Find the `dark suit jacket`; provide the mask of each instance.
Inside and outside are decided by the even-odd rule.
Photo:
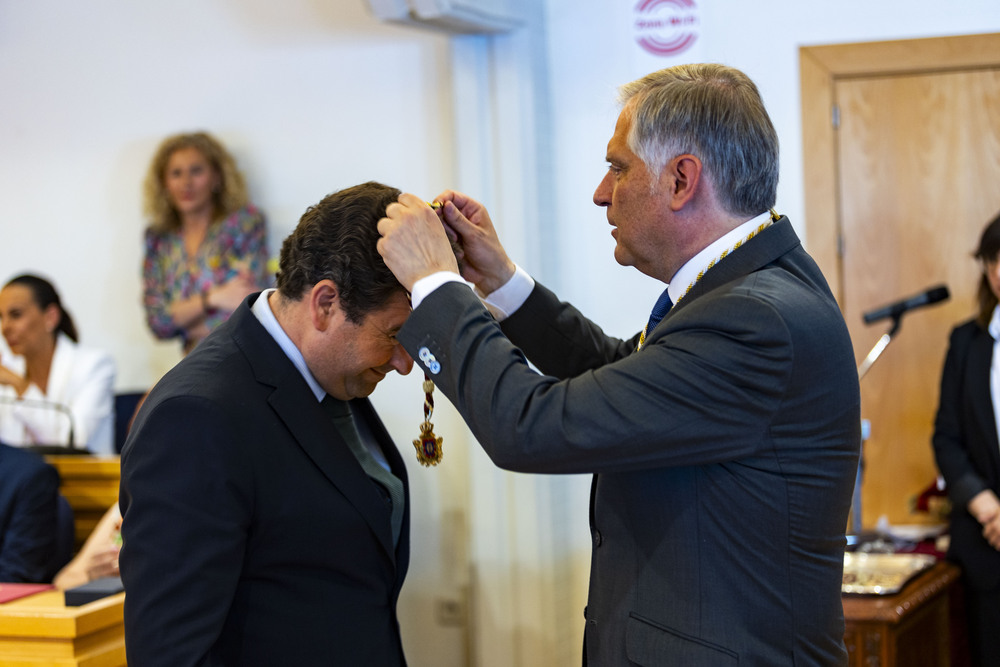
[[[636,342],[611,338],[539,284],[524,305],[498,327],[465,285],[450,283],[432,292],[413,313],[398,336],[416,361],[425,347],[442,367],[433,380],[456,405],[491,458],[501,467],[525,472],[596,473],[591,502],[592,566],[586,621],[586,653],[590,665],[797,665],[846,665],[840,592],[845,529],[860,443],[859,388],[852,347],[842,316],[818,268],[803,250],[788,221],[782,219],[716,265],[649,335],[643,350],[635,352]],[[507,334],[546,375],[535,374]]]
[[[980,589],[991,589],[1000,585],[1000,554],[982,537],[982,527],[966,508],[969,501],[982,490],[991,489],[1000,496],[1000,450],[990,390],[990,374],[994,343],[993,338],[973,320],[953,329],[942,375],[939,407],[936,419],[933,445],[938,467],[945,480],[951,502],[949,556],[961,565],[970,583]]]
[[[295,367],[249,309],[253,296],[155,386],[138,414],[122,453],[121,500],[124,544],[119,561],[126,590],[125,633],[130,665],[405,665],[395,608],[409,559],[409,499],[398,549],[393,550],[388,507]],[[406,482],[405,466],[368,400],[356,400],[351,403],[370,423],[395,474]]]
[[[36,453],[0,444],[0,582],[25,583],[49,583],[60,565],[54,565],[58,534],[57,507],[59,480],[58,472]]]

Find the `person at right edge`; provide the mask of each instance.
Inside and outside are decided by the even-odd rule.
[[[627,341],[613,338],[523,272],[507,257],[483,205],[453,190],[440,194],[442,224],[430,206],[404,193],[379,222],[379,252],[411,294],[414,309],[397,338],[459,410],[492,460],[503,469],[537,473],[594,473],[591,500],[592,559],[583,662],[592,666],[816,666],[847,665],[841,590],[846,525],[860,447],[859,386],[852,345],[838,305],[818,267],[802,247],[789,221],[773,213],[778,175],[778,139],[756,87],[744,73],[722,65],[700,64],[663,69],[621,88],[622,111],[607,150],[608,171],[593,196],[613,227],[616,260],[668,285],[655,310],[664,317]],[[497,307],[498,324],[457,272]],[[460,259],[451,252],[449,232],[461,247]]]
[[[949,558],[962,567],[970,653],[974,666],[991,667],[1000,665],[1000,488],[1000,447],[997,434],[1000,411],[1000,354],[996,353],[1000,338],[1000,215],[984,228],[975,257],[981,262],[982,274],[978,289],[978,315],[952,330],[942,375],[939,404],[932,443],[938,468],[945,481],[951,504]]]

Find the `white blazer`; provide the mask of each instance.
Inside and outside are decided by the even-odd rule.
[[[114,455],[114,407],[113,388],[116,370],[114,359],[103,351],[81,347],[60,332],[57,339],[46,393],[32,383],[19,400],[12,386],[0,385],[0,442],[14,446],[68,444],[71,416],[74,445],[86,447],[98,455]],[[23,374],[25,365],[23,357],[13,355],[3,345],[2,364],[15,372]]]

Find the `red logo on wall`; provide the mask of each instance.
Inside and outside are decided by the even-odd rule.
[[[673,56],[681,53],[689,48],[696,40],[698,36],[697,30],[699,21],[694,0],[640,0],[635,8],[635,27],[636,40],[641,47],[654,55]]]

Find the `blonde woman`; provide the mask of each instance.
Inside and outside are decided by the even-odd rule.
[[[218,325],[225,321],[246,296],[271,285],[267,272],[267,231],[263,214],[249,202],[244,181],[232,157],[218,140],[203,131],[167,137],[160,145],[152,161],[145,181],[144,204],[150,223],[145,235],[145,258],[143,267],[144,303],[148,325],[155,336],[162,339],[181,338],[185,354]]]

